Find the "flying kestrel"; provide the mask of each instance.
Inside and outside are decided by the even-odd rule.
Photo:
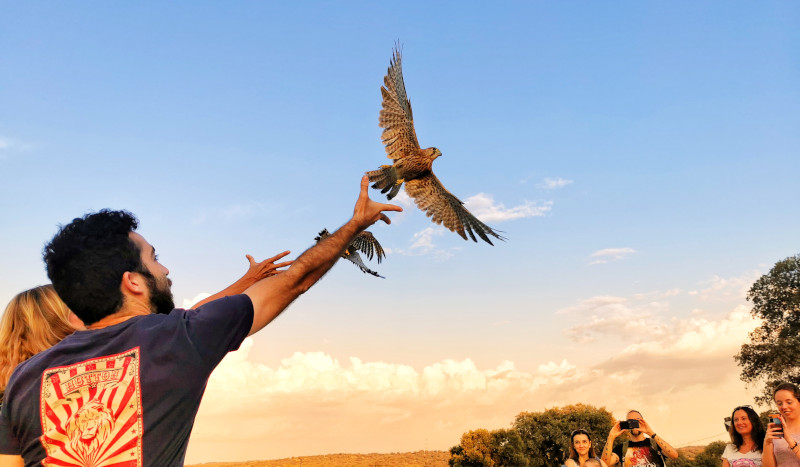
[[[396,47],[381,89],[383,100],[379,118],[379,126],[383,128],[382,138],[388,158],[393,159],[393,165],[382,165],[380,169],[366,172],[373,188],[380,189],[390,200],[397,194],[404,182],[406,192],[421,210],[437,224],[440,224],[467,240],[467,233],[473,241],[477,242],[476,235],[491,245],[489,235],[502,240],[506,240],[494,230],[479,220],[464,207],[464,203],[446,189],[432,171],[432,161],[443,154],[435,147],[421,149],[415,131],[411,106],[406,94],[402,72],[401,53]]]
[[[350,261],[360,268],[362,272],[370,274],[377,277],[384,278],[374,271],[366,267],[358,251],[361,251],[370,261],[375,255],[379,264],[385,256],[385,252],[379,243],[371,233],[367,231],[363,231],[352,240],[341,256]],[[331,235],[326,229],[323,229],[315,239],[318,242]]]

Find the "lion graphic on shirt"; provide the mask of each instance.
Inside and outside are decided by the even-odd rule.
[[[69,443],[75,453],[87,461],[87,465],[91,465],[90,459],[97,455],[99,449],[107,440],[114,427],[114,419],[110,410],[104,405],[98,401],[89,401],[78,410],[67,422],[65,430],[69,439]]]

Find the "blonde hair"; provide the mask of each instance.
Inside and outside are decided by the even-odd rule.
[[[51,284],[33,288],[20,293],[9,302],[0,321],[0,401],[13,371],[17,365],[34,355],[51,347],[76,330],[69,322],[70,310],[57,294]]]

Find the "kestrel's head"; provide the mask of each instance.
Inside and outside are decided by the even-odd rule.
[[[435,160],[438,157],[442,155],[441,151],[437,148],[435,147],[431,147],[426,150],[427,153],[431,160]]]

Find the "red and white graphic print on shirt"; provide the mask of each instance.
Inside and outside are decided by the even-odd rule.
[[[652,451],[650,447],[629,447],[627,455],[624,463],[625,467],[631,466],[644,467],[658,467],[660,464],[656,462],[656,454]]]
[[[49,466],[137,467],[142,466],[142,418],[139,373],[139,347],[122,353],[89,360],[69,366],[47,369],[43,375],[40,402],[42,429],[41,443],[48,454],[42,465]]]

